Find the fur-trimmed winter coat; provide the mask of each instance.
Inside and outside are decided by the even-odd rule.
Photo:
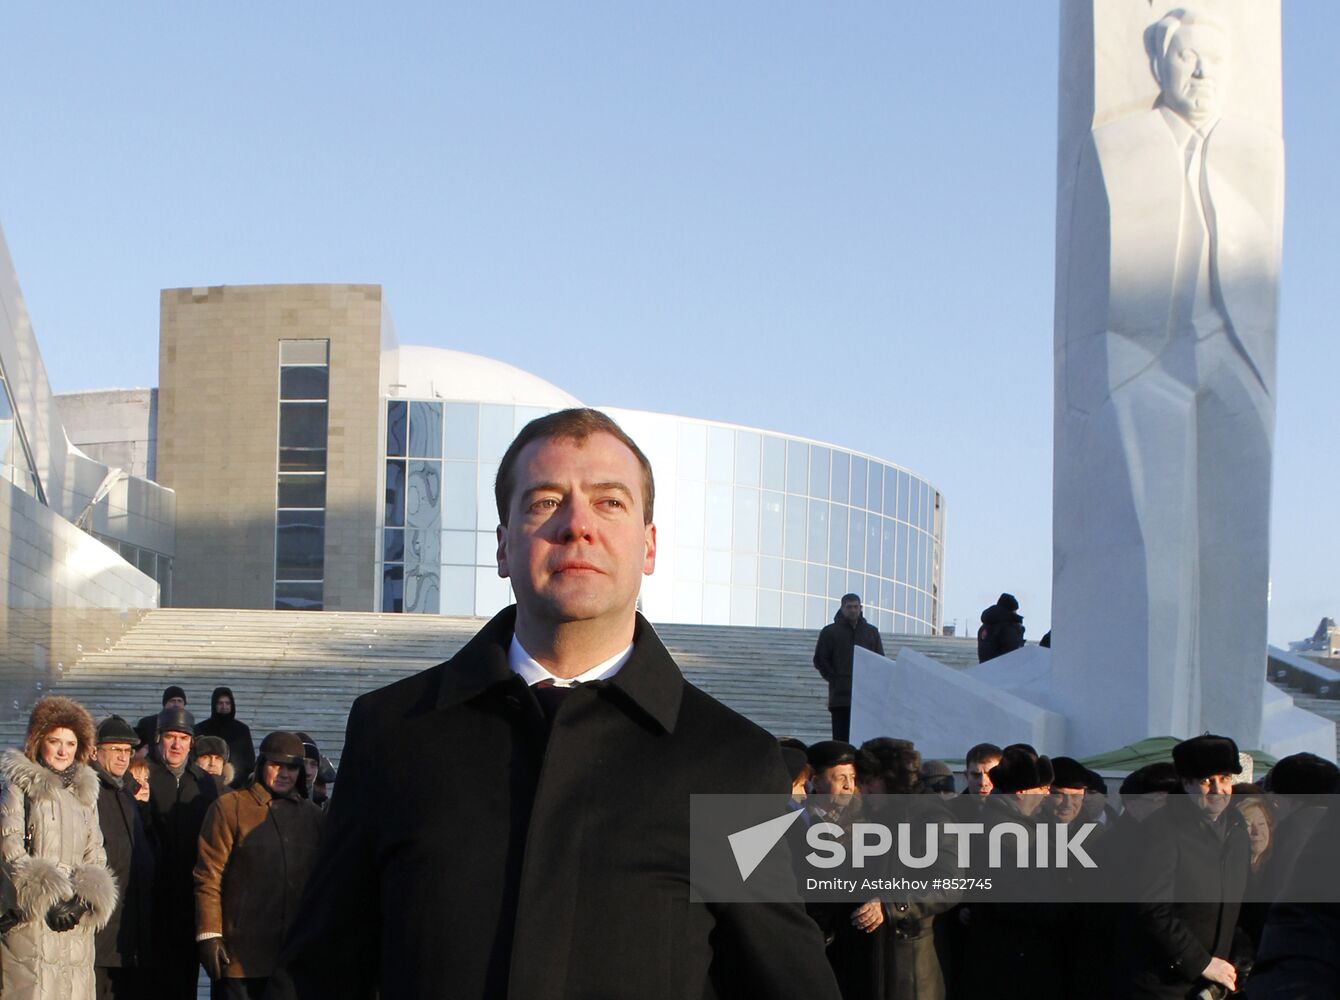
[[[23,920],[0,941],[0,959],[3,963],[4,1000],[91,1000],[94,996],[94,933],[105,925],[115,907],[118,886],[106,862],[97,809],[99,783],[92,769],[80,764],[70,789],[64,788],[58,776],[14,749],[0,754],[0,774],[5,786],[0,803],[0,854],[15,883]],[[60,934],[48,928],[45,918],[50,905],[77,895],[92,907],[74,929]],[[27,801],[27,827],[31,832],[31,847],[25,845],[25,797]]]

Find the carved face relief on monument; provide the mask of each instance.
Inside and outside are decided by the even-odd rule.
[[[1230,46],[1227,32],[1215,20],[1188,12],[1180,15],[1168,15],[1152,28],[1151,65],[1162,92],[1162,103],[1194,125],[1199,125],[1218,116],[1221,112],[1228,87]]]

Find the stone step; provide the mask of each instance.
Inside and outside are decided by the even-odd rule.
[[[358,695],[432,666],[454,654],[482,625],[485,619],[333,612],[278,612],[205,609],[161,609],[150,612],[109,650],[88,654],[57,677],[48,689],[81,700],[98,718],[116,712],[134,721],[158,707],[164,686],[182,685],[198,718],[208,713],[207,697],[216,685],[233,688],[241,717],[258,740],[273,728],[308,731],[330,758],[339,763],[348,709]],[[656,625],[657,631],[690,681],[770,731],[812,742],[829,734],[825,684],[811,666],[816,633],[806,630],[684,625]],[[973,639],[886,635],[883,643],[891,655],[906,645],[957,668],[977,663]],[[29,705],[0,713],[0,746],[21,744]]]

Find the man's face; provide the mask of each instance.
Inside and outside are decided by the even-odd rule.
[[[1219,112],[1228,83],[1227,67],[1229,50],[1228,40],[1218,28],[1203,23],[1180,27],[1174,34],[1161,64],[1160,81],[1164,104],[1195,125],[1214,117]]]
[[[555,626],[572,622],[604,622],[617,629],[626,628],[634,614],[642,576],[653,572],[656,546],[654,525],[645,524],[641,469],[633,452],[608,433],[595,433],[582,442],[551,438],[532,441],[518,455],[515,493],[509,500],[509,524],[498,528],[498,574],[511,580],[521,615]]]
[[[164,709],[173,708],[184,708],[186,703],[184,698],[179,696],[173,696],[164,701],[163,706]]]
[[[197,757],[196,763],[208,774],[216,776],[222,776],[225,762],[222,756],[215,754],[205,754]]]
[[[214,701],[214,712],[218,715],[228,715],[232,713],[233,709],[233,702],[231,697],[227,695],[221,695]]]
[[[851,800],[857,789],[857,783],[855,765],[850,763],[835,765],[817,772],[813,785],[816,794],[831,796],[834,807],[845,807]]]
[[[999,763],[999,758],[987,758],[986,760],[969,763],[966,768],[967,786],[967,793],[975,795],[990,795],[993,785],[988,772]]]
[[[1236,779],[1233,774],[1219,774],[1199,779],[1182,778],[1182,784],[1185,792],[1192,797],[1194,805],[1204,813],[1211,820],[1217,819],[1230,806],[1233,786]]]
[[[311,758],[304,758],[304,766],[307,782],[307,786],[310,788],[314,787],[316,777],[319,770],[319,761]]]
[[[169,767],[176,768],[186,761],[189,754],[192,742],[192,737],[184,732],[170,731],[160,734],[160,743],[161,753],[164,761]]]
[[[1051,790],[1050,800],[1053,816],[1059,823],[1070,823],[1078,817],[1084,804],[1085,794],[1084,790],[1054,786]]]
[[[863,607],[860,601],[854,600],[846,600],[841,605],[841,613],[846,621],[850,624],[855,625],[861,617]]]
[[[291,791],[296,784],[299,768],[297,764],[283,764],[266,760],[262,763],[260,776],[262,783],[275,795],[284,795]]]
[[[102,769],[113,776],[118,778],[124,776],[128,769],[132,758],[132,747],[127,741],[122,743],[106,743],[98,745],[95,750],[95,760]]]

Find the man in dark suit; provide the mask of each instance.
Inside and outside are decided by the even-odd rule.
[[[497,481],[499,574],[510,579],[517,598],[449,662],[359,698],[351,710],[337,791],[331,802],[323,849],[270,993],[279,998],[483,998],[706,997],[837,998],[817,929],[798,903],[705,904],[689,898],[689,796],[694,793],[776,793],[780,809],[790,787],[777,744],[767,734],[687,683],[636,605],[641,578],[655,567],[651,467],[635,444],[605,415],[589,410],[572,410],[541,417],[525,427],[501,460]],[[446,761],[470,771],[470,781],[436,779]]]

